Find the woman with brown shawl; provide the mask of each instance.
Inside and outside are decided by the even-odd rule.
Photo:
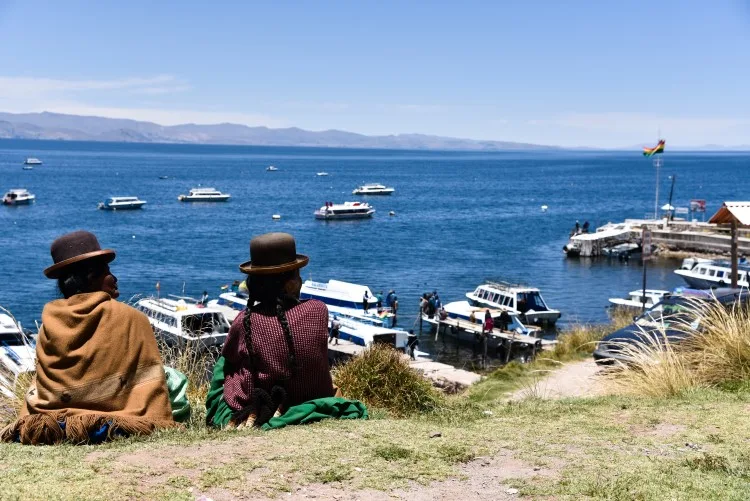
[[[45,270],[46,277],[58,280],[58,286],[64,298],[55,300],[45,305],[36,349],[37,369],[35,379],[28,391],[19,418],[0,433],[2,440],[33,444],[51,444],[66,441],[77,443],[96,443],[118,435],[145,434],[157,429],[174,426],[163,367],[152,329],[146,316],[129,306],[115,300],[119,295],[116,277],[110,272],[108,264],[115,258],[115,251],[108,249],[102,250],[95,236],[89,232],[77,231],[56,239],[50,248],[54,264]]]
[[[259,426],[267,422],[273,415],[282,413],[290,407],[312,400],[333,396],[334,392],[327,355],[328,311],[324,303],[316,300],[298,300],[302,283],[299,270],[308,263],[308,257],[297,254],[294,238],[287,233],[269,233],[253,238],[250,243],[251,260],[241,265],[240,270],[247,274],[248,301],[246,308],[234,321],[216,367],[207,401],[207,423],[216,426]]]

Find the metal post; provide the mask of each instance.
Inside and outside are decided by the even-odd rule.
[[[659,172],[663,162],[661,156],[654,156],[653,165],[656,170],[656,191],[655,206],[654,219],[657,220],[659,219],[658,214],[659,205],[658,207],[659,195]]]
[[[738,240],[737,221],[733,220],[731,224],[731,288],[738,288]]]
[[[641,243],[642,249],[642,264],[643,268],[642,285],[642,312],[644,312],[646,308],[646,299],[647,277],[647,263],[650,258],[651,252],[651,232],[648,230],[646,225],[643,225],[642,230],[642,239]]]
[[[673,176],[669,176],[672,182],[671,183],[668,205],[670,207],[668,221],[671,221],[673,218],[673,209],[671,209],[672,205],[671,203],[672,201],[673,191],[676,178],[676,175],[671,175]]]

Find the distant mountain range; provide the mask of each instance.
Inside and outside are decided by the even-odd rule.
[[[297,128],[286,128],[274,129],[227,123],[208,125],[188,124],[165,126],[150,122],[90,116],[81,116],[46,112],[38,113],[14,114],[0,112],[0,138],[11,139],[66,140],[150,143],[252,145],[391,149],[490,151],[513,150],[552,150],[558,147],[503,141],[484,141],[417,134],[403,134],[383,136],[370,136],[338,130],[310,131]]]

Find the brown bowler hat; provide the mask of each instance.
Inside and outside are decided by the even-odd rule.
[[[250,242],[250,254],[251,260],[240,265],[239,270],[247,274],[277,274],[297,269],[306,266],[309,260],[307,256],[296,253],[296,244],[293,236],[287,233],[276,232],[263,234],[253,238]]]
[[[100,245],[95,235],[86,231],[80,230],[60,236],[52,243],[50,251],[54,264],[43,271],[49,279],[55,279],[59,278],[63,269],[75,263],[94,258],[100,258],[108,263],[115,259],[115,251],[110,249],[101,249]]]

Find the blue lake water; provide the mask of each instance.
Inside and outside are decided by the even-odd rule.
[[[642,267],[637,263],[566,259],[561,250],[576,219],[590,221],[593,227],[630,217],[641,217],[654,210],[654,167],[637,152],[521,152],[481,153],[178,145],[156,145],[0,140],[0,191],[25,187],[38,197],[30,207],[1,207],[0,305],[10,309],[27,325],[39,318],[44,303],[58,296],[55,285],[41,273],[51,262],[49,247],[54,238],[70,230],[85,229],[95,232],[103,245],[118,251],[112,270],[118,276],[123,299],[133,294],[153,294],[159,281],[162,294],[185,292],[198,297],[205,288],[215,297],[221,285],[243,277],[236,266],[248,258],[250,237],[267,231],[287,231],[297,237],[298,251],[311,257],[302,277],[322,281],[332,278],[369,285],[374,291],[397,289],[402,313],[401,326],[410,328],[415,318],[420,294],[437,288],[444,302],[464,299],[464,294],[488,278],[527,283],[539,287],[548,303],[563,312],[563,322],[606,320],[607,299],[640,287]],[[667,202],[670,175],[677,175],[672,205],[685,207],[692,198],[708,199],[707,218],[727,199],[745,199],[750,180],[750,154],[667,153],[661,175],[660,205]],[[363,182],[379,182],[397,188],[393,197],[368,197],[377,211],[372,220],[326,222],[315,220],[312,213],[326,201],[357,200],[350,191]],[[196,186],[211,186],[232,194],[232,200],[224,204],[193,204],[177,202],[177,196]],[[97,203],[112,195],[136,195],[149,202],[143,211],[115,212],[97,211]],[[648,269],[649,287],[674,287],[682,283],[672,271],[680,263],[661,259]],[[40,157],[45,165],[24,172],[20,163],[28,156]],[[264,171],[271,164],[280,168],[278,172]],[[271,214],[282,214],[281,221],[272,221]],[[328,171],[329,177],[316,177],[318,171]]]

